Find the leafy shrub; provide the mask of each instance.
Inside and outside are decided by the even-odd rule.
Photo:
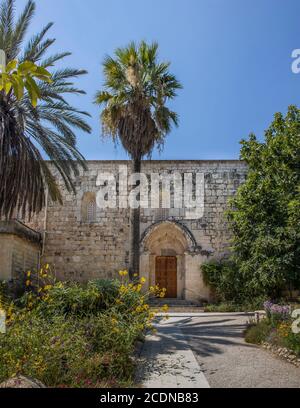
[[[15,303],[5,304],[7,315],[7,333],[0,336],[0,382],[16,374],[21,374],[36,378],[50,386],[96,386],[107,382],[111,384],[130,383],[134,365],[131,356],[136,339],[141,337],[144,330],[151,327],[151,321],[154,316],[147,303],[149,293],[142,292],[143,278],[134,282],[129,282],[126,271],[120,271],[121,281],[92,281],[84,285],[55,281],[47,267],[41,270],[38,277],[28,272],[26,279],[26,293]],[[155,287],[150,290],[152,294],[163,296],[165,291]]]
[[[62,316],[54,317],[50,323],[45,319],[39,317],[29,312],[25,317],[19,318],[12,324],[8,325],[7,334],[0,337],[1,350],[0,359],[0,381],[20,373],[39,379],[47,385],[57,385],[58,381],[63,382],[70,383],[78,370],[88,350],[88,342],[84,337],[76,321],[67,320]]]
[[[245,336],[245,341],[248,343],[256,344],[260,344],[264,342],[266,340],[270,333],[272,328],[268,321],[265,319],[260,322],[260,323],[252,325],[249,326],[246,331]]]
[[[238,266],[238,271],[243,281],[246,298],[261,296],[277,298],[284,289],[300,289],[300,179],[299,164],[300,140],[299,136],[300,124],[300,110],[295,106],[290,106],[285,116],[280,113],[276,113],[273,121],[265,133],[265,140],[261,142],[251,133],[249,140],[242,140],[241,157],[247,164],[248,168],[247,179],[239,188],[236,195],[232,198],[228,214],[229,224],[233,233],[233,243],[234,259]]]
[[[103,304],[107,307],[109,307],[114,304],[117,297],[118,297],[119,291],[121,284],[120,280],[96,279],[98,280],[93,281],[93,284],[96,288],[102,300]]]
[[[218,301],[233,301],[236,303],[242,303],[245,299],[244,287],[244,283],[240,274],[239,274],[237,265],[235,263],[228,261],[220,261],[218,262],[213,262],[201,265],[201,267],[203,274],[204,282],[212,288]]]

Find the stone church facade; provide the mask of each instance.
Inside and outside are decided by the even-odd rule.
[[[204,174],[204,206],[200,216],[184,208],[141,208],[140,267],[141,276],[146,278],[147,285],[154,285],[159,279],[165,286],[169,285],[169,297],[189,300],[199,302],[210,297],[209,289],[204,285],[200,267],[203,262],[224,257],[229,252],[230,236],[224,215],[229,199],[245,179],[247,171],[245,163],[235,160],[217,160],[213,161],[143,161],[142,172],[146,174],[154,173],[171,175],[176,172],[198,174]],[[76,195],[66,191],[62,181],[58,178],[63,196],[63,206],[48,200],[47,205],[41,213],[27,225],[31,230],[40,234],[40,262],[52,264],[58,279],[84,281],[91,279],[116,277],[118,270],[127,269],[129,260],[129,208],[100,208],[97,204],[97,178],[100,173],[111,173],[117,176],[120,166],[131,166],[125,161],[87,161],[87,171],[81,170],[75,181]],[[4,236],[0,229],[0,243]]]

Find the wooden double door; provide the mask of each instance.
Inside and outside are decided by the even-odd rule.
[[[166,289],[166,293],[165,298],[177,298],[177,260],[176,256],[157,256],[156,259],[156,269],[155,276],[156,282],[160,287]]]

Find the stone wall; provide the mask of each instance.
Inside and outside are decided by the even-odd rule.
[[[40,243],[41,242],[40,235],[18,221],[8,221],[10,222],[0,221],[0,280],[11,280],[16,278],[28,271],[38,270],[37,269],[39,265],[40,252],[41,248]]]
[[[128,267],[129,255],[129,209],[104,209],[96,208],[95,218],[92,222],[87,220],[87,215],[82,206],[83,199],[90,193],[97,193],[96,179],[99,172],[113,172],[117,177],[119,166],[130,165],[125,161],[88,161],[88,171],[81,171],[75,181],[76,195],[67,192],[61,180],[59,181],[63,195],[64,205],[62,206],[49,200],[48,207],[34,220],[30,223],[31,227],[41,232],[45,237],[43,262],[52,264],[55,268],[57,276],[63,279],[87,280],[92,278],[115,277],[117,271]],[[230,236],[224,216],[228,198],[233,195],[240,184],[244,181],[247,169],[245,163],[238,161],[144,161],[142,171],[148,174],[154,172],[171,174],[177,172],[204,173],[205,189],[204,216],[197,219],[186,219],[186,209],[142,209],[141,214],[141,235],[154,223],[165,219],[178,221],[191,232],[203,254],[207,252],[207,257],[219,258],[228,253],[229,240]]]

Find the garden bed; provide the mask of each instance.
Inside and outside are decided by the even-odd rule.
[[[0,383],[12,377],[22,375],[36,379],[49,387],[108,387],[131,386],[133,381],[135,366],[133,355],[137,340],[142,338],[145,329],[150,328],[154,316],[147,303],[149,294],[141,291],[144,279],[128,282],[126,270],[120,272],[121,280],[109,281],[105,280],[91,281],[85,285],[57,282],[52,278],[48,265],[35,276],[28,273],[25,285],[27,290],[21,297],[12,301],[2,293],[2,306],[6,311],[6,334],[0,334]],[[165,294],[158,288],[151,288],[152,294]]]
[[[294,308],[289,305],[279,305],[268,301],[264,303],[265,312],[265,316],[262,320],[248,322],[250,323],[245,333],[245,338],[246,342],[263,346],[265,349],[297,366],[300,366],[300,335],[293,312]]]

